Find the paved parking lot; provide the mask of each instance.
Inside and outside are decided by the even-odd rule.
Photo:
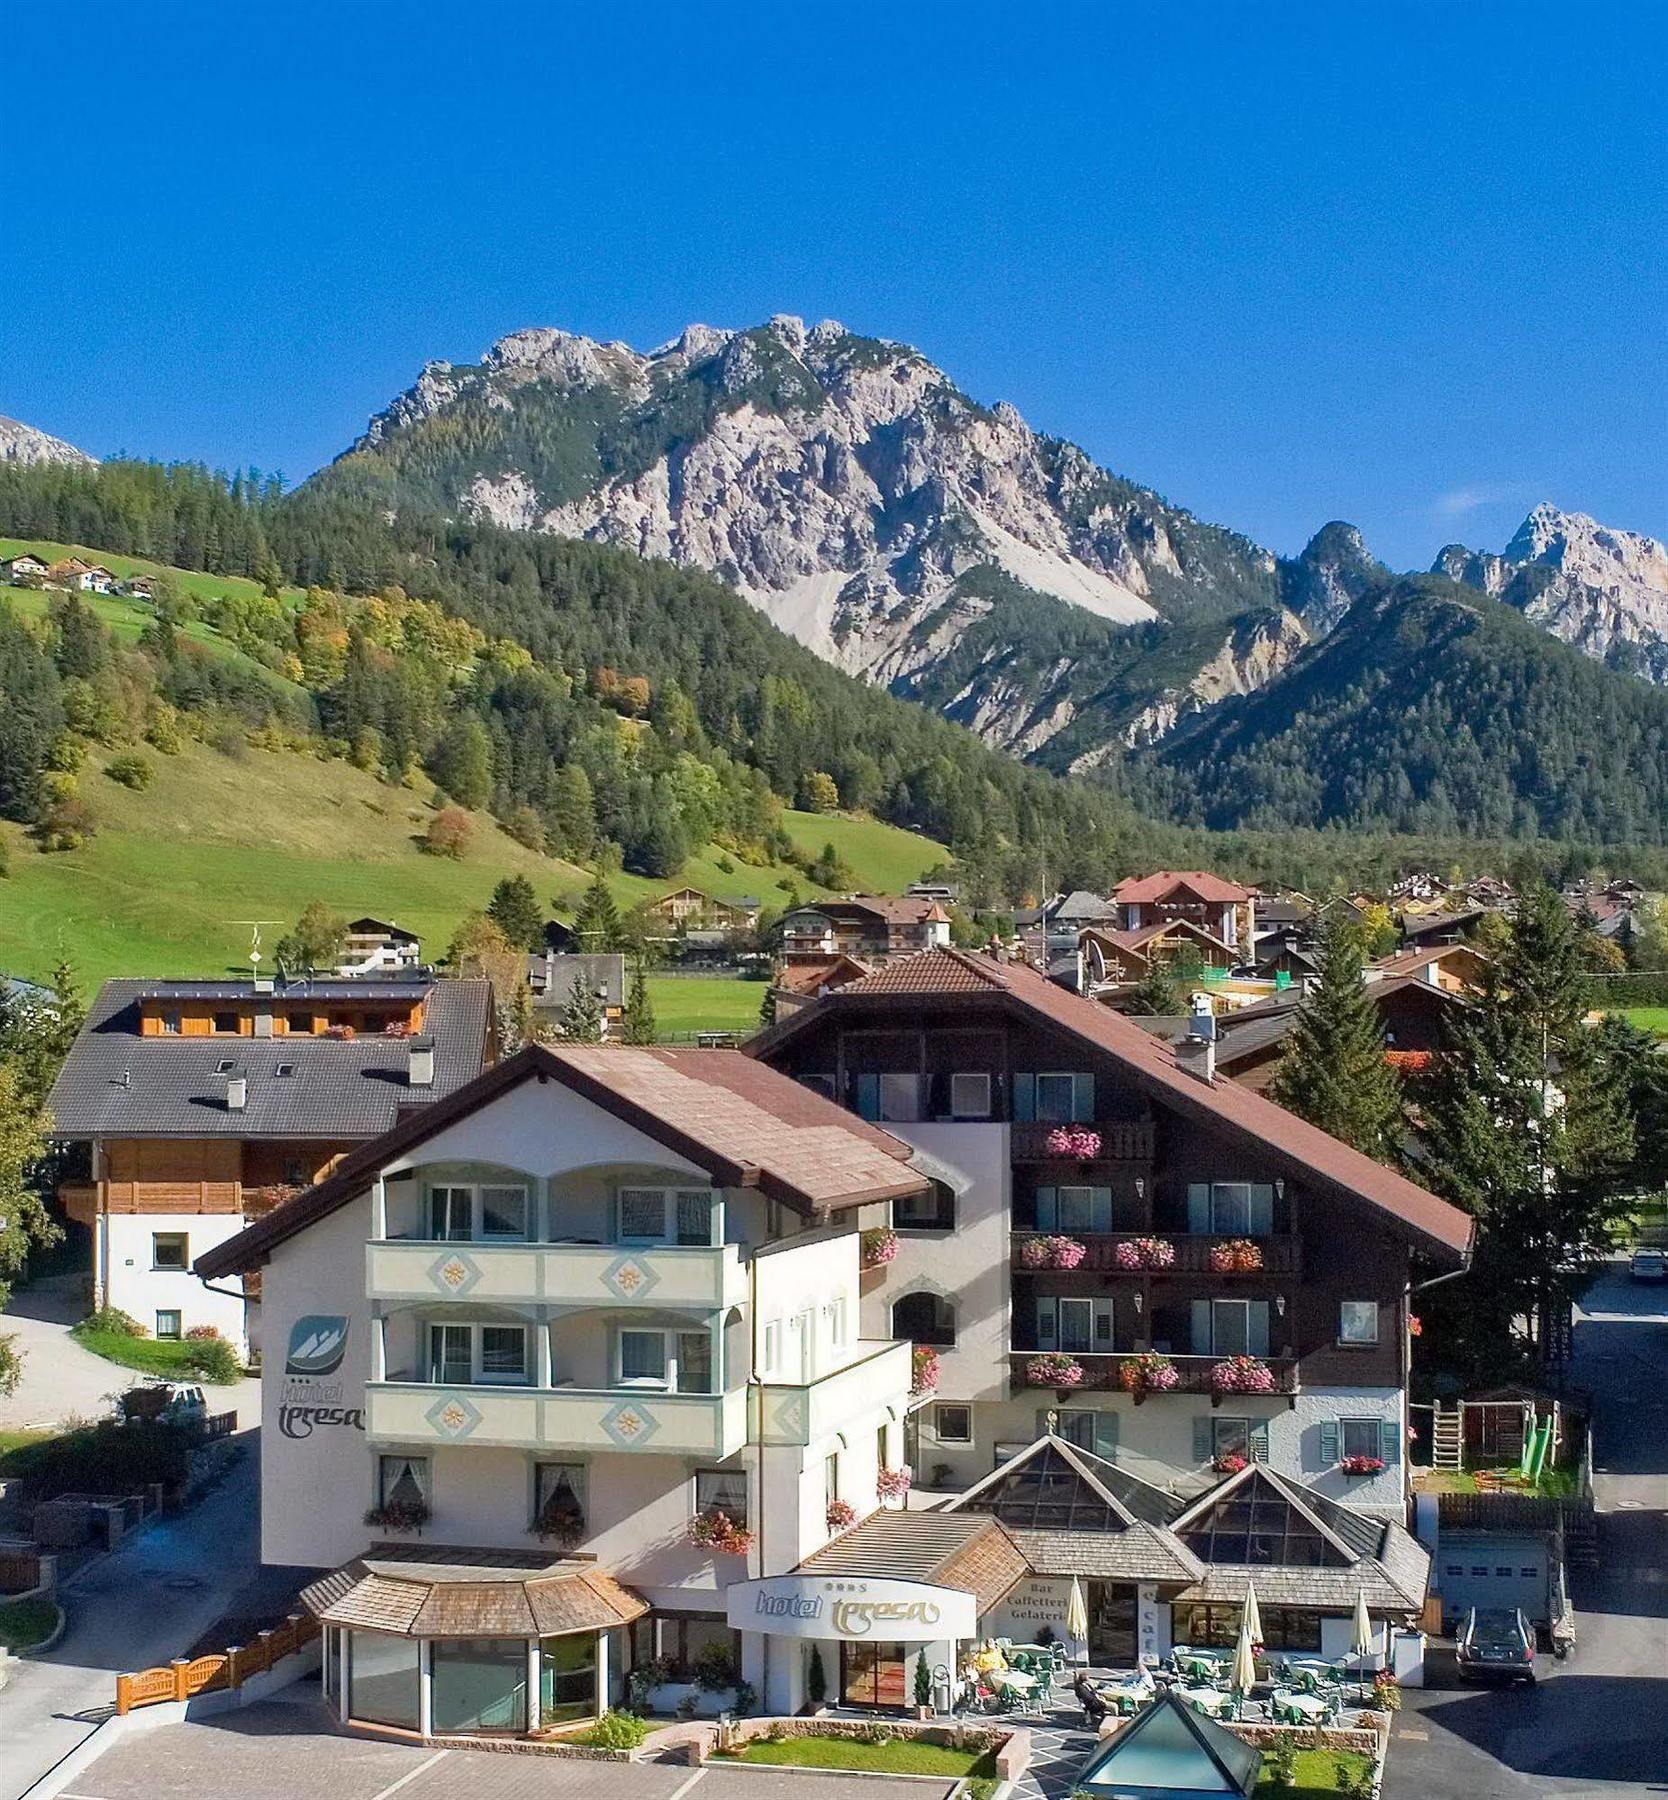
[[[833,1800],[943,1800],[953,1782],[840,1775],[807,1776],[804,1771],[612,1764],[534,1755],[408,1746],[340,1735],[316,1699],[257,1705],[203,1721],[139,1731],[123,1739],[64,1787],[59,1800],[282,1800],[446,1800],[685,1800],[803,1800],[807,1790]]]

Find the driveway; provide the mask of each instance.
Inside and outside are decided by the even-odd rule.
[[[199,1503],[178,1515],[158,1519],[130,1536],[112,1555],[95,1560],[66,1583],[61,1593],[69,1621],[65,1638],[45,1657],[21,1659],[0,1696],[0,1800],[13,1800],[88,1735],[113,1705],[116,1673],[165,1663],[188,1651],[201,1632],[238,1605],[259,1576],[258,1497],[258,1431],[240,1437],[245,1454]]]
[[[1570,1575],[1578,1634],[1575,1655],[1561,1666],[1544,1657],[1538,1689],[1501,1691],[1454,1685],[1407,1692],[1391,1750],[1384,1800],[1517,1800],[1518,1796],[1582,1796],[1584,1800],[1634,1800],[1668,1791],[1668,1289],[1633,1285],[1617,1264],[1595,1282],[1577,1313],[1572,1380],[1594,1392],[1600,1568]]]
[[[85,1350],[68,1332],[85,1313],[79,1272],[44,1279],[14,1293],[0,1317],[0,1332],[15,1335],[25,1358],[22,1382],[13,1396],[0,1396],[0,1428],[49,1426],[71,1417],[96,1417],[108,1414],[114,1396],[147,1378]],[[237,1410],[240,1430],[259,1424],[260,1382],[247,1379],[230,1386],[205,1388],[212,1411]]]
[[[338,1734],[312,1683],[294,1686],[281,1699],[200,1721],[165,1726],[127,1736],[71,1780],[63,1800],[276,1800],[389,1800],[397,1792],[401,1800],[802,1800],[808,1792],[827,1800],[943,1800],[955,1783],[946,1780],[879,1778],[756,1769],[736,1771],[712,1763],[700,1769],[651,1763],[627,1765],[469,1749],[438,1750]]]

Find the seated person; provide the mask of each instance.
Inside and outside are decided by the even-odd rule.
[[[1083,1709],[1087,1727],[1098,1732],[1107,1715],[1108,1708],[1085,1674],[1080,1672],[1073,1681],[1073,1692]]]

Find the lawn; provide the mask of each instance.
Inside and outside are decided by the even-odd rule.
[[[50,563],[74,555],[99,565],[124,578],[139,573],[159,575],[167,566],[144,558],[116,554],[88,547],[31,539],[0,537],[0,561],[30,550]],[[232,594],[254,596],[263,592],[258,583],[248,578],[175,569],[171,572],[180,591],[202,599]],[[281,590],[281,598],[298,605],[304,596],[302,588],[288,587]],[[83,598],[96,604],[102,597],[84,594]],[[15,598],[16,590],[5,590]]]
[[[25,1449],[34,1444],[43,1442],[54,1434],[45,1430],[0,1429],[0,1475],[12,1474],[17,1472],[13,1464],[14,1453]]]
[[[758,1028],[760,1007],[767,986],[763,982],[719,977],[650,976],[648,983],[658,1033],[664,1040],[703,1031],[732,1031],[748,1036]]]
[[[1577,1475],[1573,1470],[1561,1468],[1544,1469],[1538,1483],[1518,1483],[1516,1466],[1480,1472],[1498,1476],[1502,1485],[1489,1489],[1478,1485],[1477,1470],[1418,1470],[1415,1483],[1421,1492],[1439,1494],[1473,1494],[1485,1491],[1500,1491],[1567,1499],[1576,1493]]]
[[[946,848],[923,837],[869,818],[790,812],[784,816],[783,828],[799,849],[816,856],[829,842],[859,876],[864,889],[880,893],[898,893],[930,869],[950,859]]]
[[[756,1739],[716,1760],[870,1773],[990,1778],[995,1776],[994,1755],[990,1752],[977,1753],[898,1737],[880,1745],[837,1736],[796,1736],[774,1742]]]
[[[1354,1789],[1340,1788],[1335,1777],[1340,1764],[1346,1766],[1358,1782],[1372,1767],[1372,1758],[1358,1752],[1300,1749],[1297,1753],[1295,1786],[1278,1788],[1267,1775],[1260,1780],[1255,1791],[1255,1800],[1271,1800],[1286,1794],[1315,1796],[1319,1800],[1329,1796],[1339,1800]]]
[[[41,1598],[0,1603],[0,1645],[12,1651],[26,1650],[44,1641],[56,1629],[60,1615],[58,1606],[52,1600]]]
[[[74,1328],[72,1334],[84,1348],[116,1364],[168,1380],[213,1385],[212,1378],[204,1374],[197,1365],[198,1347],[190,1342],[136,1337],[117,1331],[93,1329],[84,1324]]]
[[[1623,1009],[1623,1016],[1638,1028],[1663,1036],[1668,1036],[1668,1006],[1643,1006]]]

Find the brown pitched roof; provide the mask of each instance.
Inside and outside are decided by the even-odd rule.
[[[811,1023],[856,1009],[871,999],[976,996],[1049,1023],[1113,1058],[1137,1085],[1168,1106],[1198,1122],[1251,1140],[1300,1179],[1370,1206],[1449,1262],[1462,1262],[1469,1252],[1474,1224],[1467,1214],[1249,1089],[1220,1078],[1209,1083],[1177,1064],[1175,1049],[1099,1003],[1068,992],[1026,966],[954,949],[931,949],[900,959],[873,975],[820,998],[750,1041],[743,1054],[762,1058]]]
[[[986,1515],[919,1511],[878,1511],[803,1561],[799,1569],[820,1575],[847,1573],[905,1579],[974,1593],[980,1615],[996,1604],[1031,1569],[1008,1531]]]
[[[1470,957],[1485,966],[1491,959],[1468,943],[1461,943],[1408,948],[1377,961],[1369,966],[1371,970],[1384,977],[1407,976],[1415,974],[1433,962],[1439,962],[1454,956]]]
[[[814,993],[831,983],[848,983],[869,973],[869,964],[843,954],[826,961],[793,963],[783,968],[772,983],[777,988],[796,993]]]
[[[302,1604],[323,1622],[415,1637],[546,1636],[613,1628],[627,1624],[649,1610],[647,1603],[593,1563],[550,1558],[542,1554],[383,1544],[301,1590]]]
[[[1185,888],[1200,900],[1231,903],[1242,902],[1253,898],[1249,889],[1205,871],[1160,871],[1147,876],[1127,878],[1114,889],[1113,898],[1120,903],[1137,903],[1156,902],[1169,897],[1179,888]]]
[[[363,1192],[375,1171],[527,1079],[556,1080],[697,1165],[722,1187],[753,1187],[805,1216],[923,1193],[928,1182],[906,1166],[910,1147],[765,1065],[734,1051],[566,1044],[530,1046],[351,1153],[329,1178],[284,1204],[198,1260],[195,1272],[211,1278],[253,1269],[278,1244]]]

